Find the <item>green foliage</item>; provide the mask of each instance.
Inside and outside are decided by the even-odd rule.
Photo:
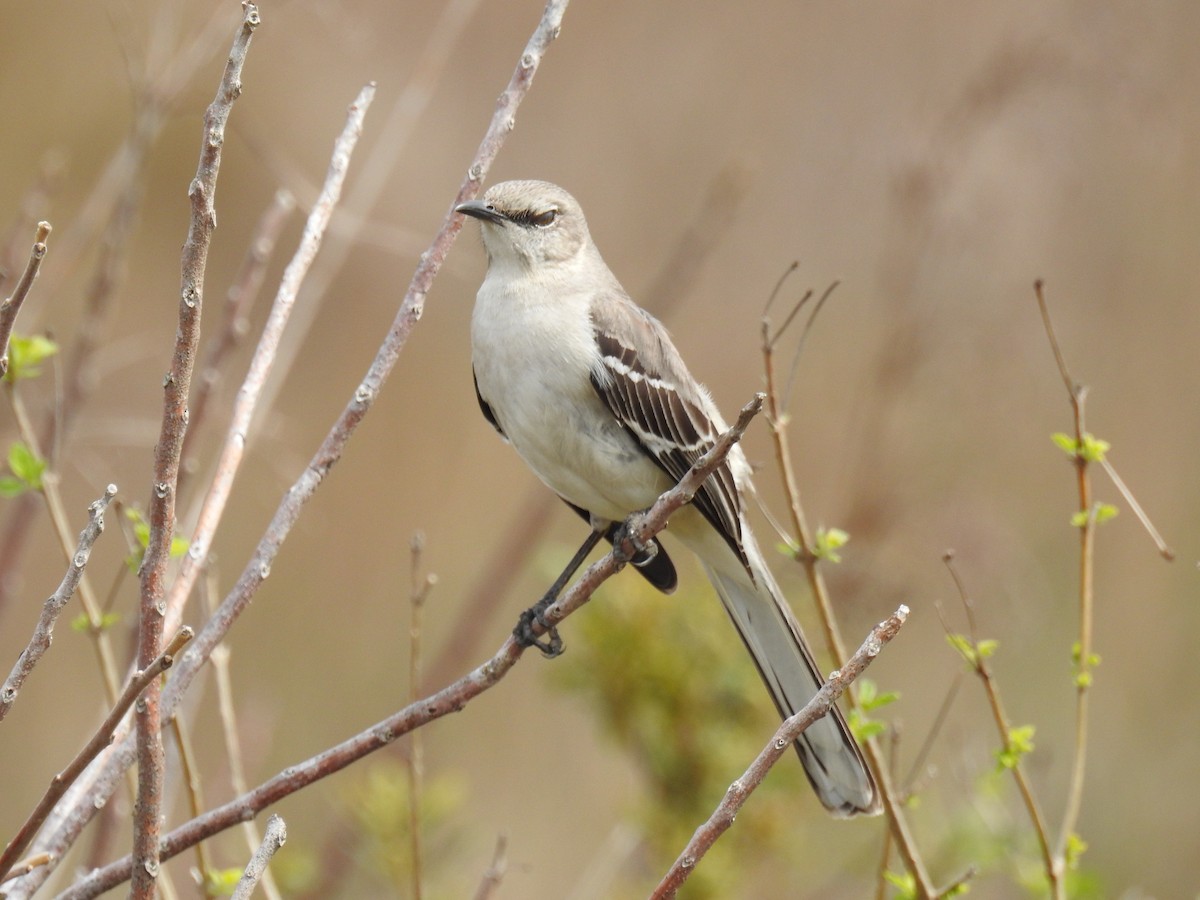
[[[1082,664],[1080,643],[1077,641],[1072,644],[1072,660],[1074,668],[1074,675],[1073,680],[1076,687],[1081,688],[1090,687],[1093,682],[1093,670],[1101,664],[1101,656],[1096,653],[1089,653],[1085,665]]]
[[[144,557],[149,542],[150,532],[150,526],[141,510],[133,507],[128,507],[125,511],[126,516],[132,524],[133,530],[139,549],[126,558],[126,565],[132,573],[136,574]],[[168,556],[173,559],[183,556],[188,550],[190,543],[187,539],[179,535],[173,535]]]
[[[90,633],[93,629],[87,612],[81,612],[71,620],[70,626],[76,633]],[[107,631],[121,621],[121,614],[111,611],[102,613],[97,631]]]
[[[847,544],[850,538],[849,534],[843,529],[819,527],[816,532],[814,554],[820,559],[825,559],[832,563],[840,563],[842,559],[838,551]]]
[[[409,889],[412,869],[410,823],[410,796],[408,768],[403,761],[393,758],[384,758],[367,764],[342,793],[342,804],[356,830],[360,866],[390,886],[387,891],[372,890],[371,895],[404,896]],[[437,883],[456,878],[462,874],[454,865],[460,846],[459,836],[453,825],[466,801],[468,785],[458,773],[441,773],[430,777],[427,772],[421,791],[422,870],[424,877],[433,887],[429,894],[438,895]]]
[[[973,669],[979,669],[981,661],[992,656],[998,648],[998,641],[993,639],[983,639],[976,643],[966,636],[954,633],[945,635],[947,642],[967,663]]]
[[[915,877],[906,872],[898,873],[890,871],[884,871],[884,878],[898,891],[893,896],[898,900],[916,900],[918,895]]]
[[[37,456],[32,449],[22,442],[18,441],[9,446],[8,465],[11,475],[0,477],[0,497],[15,497],[30,491],[41,491],[43,484],[43,477],[46,467],[46,462]]]
[[[1030,725],[1010,727],[1007,735],[1006,746],[996,751],[997,765],[998,770],[1013,769],[1020,763],[1022,757],[1033,751],[1034,747],[1033,738],[1036,726]]]
[[[642,772],[646,790],[629,816],[639,824],[647,858],[671,861],[766,742],[779,720],[753,665],[704,579],[685,576],[679,594],[666,598],[635,577],[619,577],[604,587],[589,606],[571,618],[564,633],[568,653],[546,672],[556,686],[584,698],[596,712],[600,724]],[[735,826],[718,841],[689,879],[686,894],[691,899],[758,895],[747,886],[810,878],[821,862],[803,854],[805,827],[828,828],[795,759],[784,759],[775,767]],[[627,882],[612,890],[611,896],[646,895],[646,884]],[[863,860],[861,872],[871,872],[872,862]]]
[[[1117,516],[1119,511],[1117,507],[1106,503],[1096,503],[1091,510],[1080,510],[1073,514],[1070,521],[1072,526],[1082,528],[1091,521],[1098,525],[1106,522]]]
[[[887,730],[887,724],[870,718],[866,714],[896,702],[901,697],[897,691],[880,692],[876,683],[869,678],[860,678],[856,683],[858,687],[858,708],[849,709],[847,720],[854,736],[861,742],[882,734]]]
[[[210,870],[204,873],[204,893],[206,897],[227,896],[232,895],[244,871],[235,867],[216,870]]]
[[[1106,441],[1097,438],[1087,432],[1083,434],[1082,439],[1078,441],[1072,436],[1060,432],[1052,435],[1052,441],[1071,457],[1078,458],[1090,463],[1103,460],[1111,445]]]
[[[56,342],[42,335],[26,337],[13,334],[9,344],[9,367],[3,379],[10,383],[36,377],[41,374],[40,363],[58,352],[59,348]]]

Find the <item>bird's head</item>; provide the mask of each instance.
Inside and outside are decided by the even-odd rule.
[[[570,260],[591,244],[587,225],[578,202],[565,190],[551,183],[540,181],[508,181],[493,185],[480,199],[459,204],[455,211],[480,220],[483,241],[492,264],[518,264],[525,268]]]

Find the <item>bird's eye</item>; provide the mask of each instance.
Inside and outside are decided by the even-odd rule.
[[[558,210],[553,207],[543,212],[530,215],[528,220],[531,225],[538,227],[546,227],[554,223],[558,214]]]

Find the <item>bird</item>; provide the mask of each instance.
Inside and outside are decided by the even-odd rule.
[[[480,198],[458,204],[455,211],[479,221],[488,264],[471,317],[471,355],[477,400],[485,417],[542,482],[589,522],[593,532],[573,562],[579,564],[601,536],[613,540],[626,517],[647,507],[673,486],[727,427],[707,389],[693,377],[662,323],[634,302],[602,258],[577,200],[563,188],[545,181],[519,180],[494,184]],[[783,718],[794,714],[812,699],[824,682],[799,625],[761,553],[746,517],[747,497],[752,496],[751,467],[737,445],[690,503],[672,516],[667,531],[696,554]],[[881,807],[877,784],[841,712],[835,706],[794,742],[800,761],[822,805],[836,817],[877,814]],[[656,540],[632,560],[644,576],[665,592],[675,588],[676,574],[665,549]],[[555,585],[559,590],[569,574],[567,570]]]

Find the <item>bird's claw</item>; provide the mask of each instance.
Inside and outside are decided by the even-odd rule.
[[[547,596],[532,607],[522,612],[516,625],[513,630],[513,636],[521,647],[535,647],[547,658],[553,658],[563,653],[564,645],[556,627],[545,620],[544,613],[554,598]],[[546,636],[546,640],[540,640],[534,628],[535,623],[541,628]]]

